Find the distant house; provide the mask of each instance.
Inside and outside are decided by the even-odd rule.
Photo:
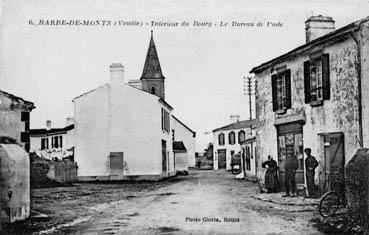
[[[40,129],[30,129],[30,140],[31,146],[30,151],[35,153],[39,156],[43,157],[50,160],[55,159],[61,160],[67,157],[73,160],[74,156],[74,125],[72,119],[68,117],[67,121],[66,126],[62,128],[51,128],[51,121],[47,120],[46,128]]]
[[[175,153],[178,158],[177,162],[182,164],[177,166],[182,169],[188,168],[188,155],[194,154],[194,142],[195,133],[171,114],[173,109],[165,100],[165,89],[164,82],[165,78],[162,73],[152,34],[141,79],[126,82],[124,76],[124,67],[119,63],[110,65],[110,82],[83,94],[73,99],[75,109],[75,158],[79,167],[79,180],[83,181],[98,180],[157,180],[176,175],[176,162]],[[182,159],[185,153],[187,159]]]
[[[241,144],[247,139],[249,139],[255,136],[255,131],[252,126],[255,124],[255,120],[245,120],[239,121],[239,115],[234,117],[231,116],[231,123],[227,125],[213,130],[213,141],[214,145],[213,148],[214,154],[213,166],[214,170],[223,169],[231,170],[231,162],[232,156],[240,152],[241,152]]]
[[[30,113],[35,107],[33,103],[11,94],[0,90],[0,136],[4,137],[10,137],[14,139],[21,145],[22,145],[27,152],[30,150],[30,140],[29,136],[30,122]]]
[[[267,156],[272,155],[279,165],[282,186],[284,179],[284,168],[286,157],[293,155],[297,156],[299,165],[296,176],[296,182],[302,191],[306,186],[305,177],[304,148],[312,148],[312,154],[320,163],[315,175],[322,193],[326,188],[326,183],[330,176],[344,175],[344,166],[353,156],[359,147],[369,147],[369,110],[367,102],[369,101],[369,38],[369,17],[352,23],[336,30],[333,18],[319,15],[310,17],[305,23],[306,43],[288,52],[255,67],[250,71],[254,74],[258,84],[256,92],[256,112],[258,121],[256,138],[258,159],[259,163],[267,160]]]
[[[195,167],[196,160],[195,159],[195,142],[196,132],[195,132],[173,115],[172,116],[172,133],[174,141],[181,141],[184,145],[186,149],[187,153],[188,160],[187,160],[189,168],[190,167]]]

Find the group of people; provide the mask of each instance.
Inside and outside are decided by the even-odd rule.
[[[296,155],[287,155],[284,168],[285,177],[284,182],[284,186],[287,193],[282,197],[292,197],[296,196],[296,188],[295,175],[298,168],[298,163]],[[278,170],[279,168],[277,163],[269,154],[268,160],[262,163],[262,167],[267,169],[265,176],[265,187],[268,193],[279,192],[280,188],[278,177]],[[308,193],[308,197],[315,197],[316,193],[314,180],[315,174],[315,169],[319,164],[315,157],[311,155],[311,148],[306,148],[304,152],[307,156],[305,160],[307,188]]]

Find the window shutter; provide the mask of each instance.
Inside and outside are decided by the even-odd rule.
[[[272,101],[273,113],[275,110],[276,112],[278,108],[277,97],[277,74],[275,74],[271,76],[272,92]]]
[[[323,94],[323,99],[325,100],[329,100],[330,98],[330,79],[329,62],[329,54],[323,54],[322,57],[322,76]]]
[[[285,71],[285,77],[286,81],[285,79],[286,93],[286,108],[289,109],[293,106],[292,105],[291,99],[292,101],[291,95],[292,97],[291,92],[291,70],[289,69]]]
[[[305,99],[305,103],[310,103],[311,99],[310,82],[310,62],[309,60],[304,62],[304,85]]]
[[[21,112],[21,121],[29,121],[30,117],[29,112]]]
[[[43,137],[41,140],[41,150],[45,149],[45,140]]]

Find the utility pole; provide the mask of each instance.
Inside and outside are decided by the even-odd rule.
[[[255,96],[256,92],[256,81],[253,77],[249,76],[245,77],[244,75],[243,79],[244,81],[244,96],[245,94],[248,98],[249,108],[249,118],[251,121],[253,116],[252,113],[253,109],[252,106],[252,96]]]

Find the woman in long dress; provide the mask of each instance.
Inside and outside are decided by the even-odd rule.
[[[279,189],[279,184],[277,172],[278,172],[278,166],[276,161],[269,155],[268,156],[268,160],[263,163],[262,162],[262,167],[267,169],[265,176],[265,188],[266,188],[268,193],[277,192]]]

